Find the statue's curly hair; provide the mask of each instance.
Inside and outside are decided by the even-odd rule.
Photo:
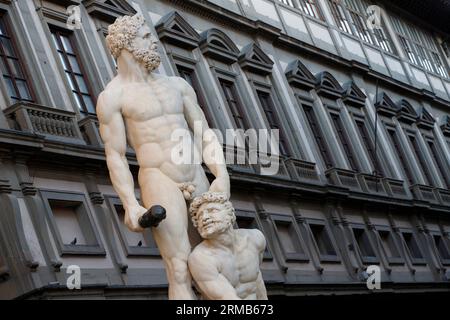
[[[114,58],[118,58],[120,54],[123,49],[129,49],[132,47],[132,43],[136,36],[140,27],[144,26],[145,20],[141,14],[137,14],[133,16],[125,16],[117,18],[113,24],[109,26],[108,31],[108,36],[106,37],[106,41],[110,51]]]
[[[234,208],[232,204],[228,199],[226,193],[216,192],[210,192],[208,191],[199,196],[194,199],[190,205],[189,212],[191,216],[192,220],[194,226],[197,227],[198,223],[197,214],[199,209],[203,204],[208,203],[219,203],[224,205],[225,209],[227,209],[230,216],[230,222],[232,226],[236,220]]]

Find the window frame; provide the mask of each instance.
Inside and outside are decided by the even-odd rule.
[[[8,61],[11,57],[15,60],[19,66],[20,70],[23,74],[23,78],[17,78],[24,82],[30,94],[31,100],[27,99],[23,99],[19,97],[18,101],[14,102],[12,97],[11,97],[6,83],[4,79],[5,76],[2,71],[2,80],[5,91],[4,97],[7,98],[9,104],[13,103],[14,104],[23,101],[31,103],[38,103],[37,98],[34,87],[29,80],[31,79],[29,71],[26,67],[24,63],[25,59],[23,54],[22,54],[15,36],[13,36],[13,27],[10,15],[7,11],[0,9],[0,19],[4,26],[6,30],[7,35],[1,35],[9,38],[15,57],[7,56],[3,49],[3,45],[0,45],[0,59],[2,59],[9,74],[8,76],[11,80],[13,84],[15,90],[20,96],[20,92],[15,81],[17,77],[15,77],[11,71],[12,70],[9,62]]]
[[[334,240],[334,236],[331,231],[331,230],[325,220],[309,218],[306,218],[305,221],[311,235],[311,239],[317,255],[319,258],[320,263],[341,263],[341,259],[340,257],[338,248]],[[335,253],[335,255],[326,254],[322,254],[321,250],[313,231],[311,225],[322,227],[322,232],[326,231],[325,232],[332,247]]]
[[[90,207],[85,194],[85,193],[54,190],[48,189],[39,189],[39,195],[43,202],[46,213],[46,218],[48,223],[59,254],[61,257],[77,255],[88,256],[98,256],[105,257],[106,253],[104,245],[103,245],[99,230],[96,224]],[[51,208],[50,200],[73,202],[79,203],[82,206],[80,214],[84,215],[90,225],[80,225],[80,228],[90,228],[96,244],[90,245],[72,245],[63,243],[63,241],[55,219],[54,214]]]
[[[338,141],[349,166],[349,168],[355,172],[362,172],[362,167],[356,154],[355,149],[349,135],[348,129],[345,125],[342,119],[341,111],[335,110],[331,107],[332,108],[328,107],[330,120],[333,132],[336,132],[336,137]],[[325,104],[326,107],[328,106]]]
[[[402,240],[405,246],[405,248],[410,259],[412,264],[415,265],[426,265],[427,263],[421,247],[420,242],[417,236],[413,230],[405,228],[402,228],[398,231],[400,231],[401,240]],[[412,238],[415,242],[420,254],[422,257],[421,258],[415,257],[412,254],[411,249],[407,242],[405,238],[404,234],[410,234]]]
[[[320,2],[316,0],[275,0],[276,3],[291,9],[294,9],[303,15],[321,22],[325,23],[324,15],[320,6]],[[314,9],[311,8],[316,8]]]
[[[282,117],[280,115],[281,109],[278,104],[274,98],[274,93],[272,89],[266,84],[262,84],[252,81],[256,99],[265,121],[265,125],[269,130],[274,129],[271,124],[266,112],[264,108],[259,93],[267,95],[270,102],[269,108],[276,123],[275,126],[279,126],[280,152],[280,156],[286,157],[290,157],[294,155],[292,145],[287,133],[284,128],[283,123]],[[281,146],[285,149],[285,153],[283,153]]]
[[[235,77],[225,76],[222,74],[217,74],[218,85],[219,89],[225,106],[226,106],[230,119],[235,129],[241,129],[245,131],[252,128],[252,124],[248,118],[243,106],[243,101],[239,93],[237,86],[237,82]],[[233,97],[235,99],[236,107],[234,111],[228,101],[227,95],[223,87],[224,84],[231,85],[231,89]],[[238,127],[238,123],[236,121],[236,116],[239,116],[241,119],[243,127]],[[237,114],[233,113],[237,112]]]
[[[388,171],[383,165],[383,160],[380,154],[381,151],[379,147],[378,150],[375,150],[375,143],[373,137],[373,130],[368,130],[370,129],[370,124],[365,116],[352,113],[352,118],[355,125],[355,128],[359,138],[362,142],[362,146],[367,154],[372,168],[375,170],[369,174],[374,174],[374,172],[377,176],[386,177]],[[363,131],[366,138],[363,137],[359,123],[362,124]]]
[[[360,224],[353,224],[349,225],[352,232],[352,236],[357,247],[358,254],[359,254],[362,261],[364,265],[371,264],[379,264],[380,262],[374,245],[368,230],[364,225]],[[356,236],[355,229],[362,233],[362,237],[366,237],[361,241],[365,241],[365,245],[369,245],[369,248],[361,246],[358,240],[360,238]],[[367,249],[373,252],[373,256],[363,254]]]
[[[411,187],[417,182],[417,176],[414,175],[410,163],[406,160],[407,156],[406,151],[404,150],[402,142],[397,129],[393,126],[389,125],[385,122],[385,128],[390,142],[393,149],[398,151],[396,156],[395,156],[398,161],[401,170],[403,174],[401,178],[406,178],[405,182],[408,182]],[[390,134],[393,133],[394,135]]]
[[[435,247],[438,254],[438,257],[444,266],[450,266],[450,244],[450,240],[448,236],[438,231],[430,231],[430,236],[431,236],[433,240],[433,244]],[[448,255],[449,255],[448,258],[446,258],[442,257],[441,253],[437,245],[436,244],[435,236],[439,236],[443,242],[444,245]]]
[[[391,265],[404,265],[405,262],[403,257],[402,256],[401,251],[401,247],[399,246],[397,238],[395,237],[395,233],[390,227],[386,226],[380,226],[376,225],[378,226],[374,226],[376,233],[381,245],[380,248],[382,252],[386,258],[390,266]],[[391,245],[395,247],[393,248],[397,251],[398,255],[397,257],[393,256],[392,257],[388,256],[388,255],[385,248],[383,238],[381,234],[381,232],[388,233],[391,241]],[[392,252],[392,248],[388,248],[390,249],[388,250]]]
[[[273,222],[276,237],[283,255],[285,262],[295,262],[308,263],[310,259],[309,259],[306,248],[303,244],[303,240],[301,235],[296,226],[296,222],[292,216],[285,215],[281,214],[270,213],[270,217]],[[289,236],[297,252],[287,252],[284,246],[281,238],[279,229],[279,225],[287,226],[289,229]]]
[[[302,112],[303,112],[308,129],[311,135],[315,142],[315,146],[321,161],[326,169],[332,168],[336,166],[336,159],[334,159],[333,154],[330,149],[317,115],[313,103],[303,100],[298,97]],[[314,126],[317,130],[315,130],[311,124],[311,119],[315,121]],[[321,142],[319,143],[316,137],[319,137]]]
[[[86,115],[96,115],[96,109],[97,99],[94,92],[91,80],[88,73],[86,71],[85,65],[82,60],[79,48],[79,44],[76,38],[75,32],[63,28],[48,21],[49,34],[50,40],[54,49],[56,62],[60,68],[61,74],[64,79],[71,100],[79,113]],[[56,35],[65,36],[69,41],[72,47],[73,53],[79,68],[80,68],[81,74],[75,73],[72,69],[70,62],[67,56],[67,52],[63,49],[62,52],[64,59],[64,63],[71,69],[66,70],[61,60],[60,53],[61,49],[58,48],[55,42],[56,37],[58,40],[58,44],[62,49],[64,47],[60,37]],[[88,93],[82,93],[76,80],[77,75],[82,77],[86,85]],[[93,112],[90,112],[87,108],[84,101],[83,96],[89,96],[93,105]],[[69,80],[67,77],[67,72],[70,72],[70,77],[76,89],[74,93]],[[79,100],[82,104],[79,107]]]

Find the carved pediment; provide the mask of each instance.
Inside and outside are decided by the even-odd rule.
[[[228,37],[225,33],[218,29],[213,28],[203,32],[200,36],[200,47],[204,55],[229,64],[236,62],[239,54],[239,50],[232,40]]]
[[[119,17],[126,15],[132,15],[136,14],[136,10],[125,0],[83,0],[83,4],[89,14],[107,22],[112,23]]]
[[[397,107],[398,105],[397,117],[399,121],[402,121],[410,124],[416,122],[418,117],[416,111],[408,101],[404,99],[402,99],[398,102]]]
[[[318,94],[334,99],[342,98],[343,89],[339,83],[332,74],[326,71],[323,71],[316,76],[316,89]]]
[[[190,25],[178,12],[174,11],[161,18],[155,27],[159,37],[162,41],[166,41],[170,43],[181,47],[186,48],[191,50],[197,47],[199,42],[200,36]]]
[[[443,124],[441,126],[442,131],[444,135],[450,137],[450,116],[446,116],[445,115]]]
[[[253,43],[243,48],[240,54],[239,58],[239,62],[241,66],[244,70],[249,70],[253,72],[265,75],[270,74],[272,70],[274,63],[270,58],[257,44]]]
[[[351,81],[344,84],[343,89],[344,87],[344,93],[342,98],[345,103],[358,107],[364,107],[365,105],[366,96],[361,90],[354,82],[355,81]]]
[[[286,72],[286,76],[289,83],[293,86],[303,89],[311,89],[315,87],[316,79],[314,76],[301,61],[298,59],[291,62],[288,66]]]
[[[436,121],[431,114],[427,111],[425,107],[422,107],[418,117],[417,124],[418,127],[429,130],[433,130],[434,126],[434,124]]]
[[[375,106],[378,113],[379,113],[386,116],[391,117],[396,115],[398,110],[396,105],[388,95],[384,92],[381,92],[376,98]]]

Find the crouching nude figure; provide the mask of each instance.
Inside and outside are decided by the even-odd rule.
[[[213,131],[209,128],[192,87],[183,78],[160,75],[154,72],[160,64],[160,57],[157,51],[157,43],[141,15],[119,17],[114,24],[110,26],[107,41],[110,51],[117,61],[118,73],[98,98],[97,113],[100,125],[100,131],[105,147],[107,163],[112,183],[122,202],[125,210],[125,223],[131,231],[142,232],[144,228],[151,226],[154,237],[165,263],[167,276],[169,283],[169,299],[195,299],[187,263],[191,248],[188,233],[188,217],[187,202],[207,191],[223,192],[228,199],[230,192],[229,179],[222,151],[222,147]],[[126,156],[127,138],[130,145],[135,151],[137,160],[140,167],[138,178],[143,206],[136,199],[133,177],[129,169]],[[185,130],[192,141],[194,125],[201,130],[201,141],[192,142],[192,150],[178,150],[179,141],[174,141],[172,134],[175,130]],[[174,149],[182,159],[184,152],[203,160],[215,177],[211,187],[200,163],[179,163],[173,159]],[[216,150],[207,153],[200,150]]]
[[[266,242],[264,235],[257,229],[234,229],[233,225],[236,220],[233,207],[226,194],[214,192],[207,192],[193,200],[190,207],[190,213],[194,224],[204,240],[192,251],[188,261],[191,274],[204,298],[211,300],[267,300],[267,294],[260,270],[260,266],[265,248]]]

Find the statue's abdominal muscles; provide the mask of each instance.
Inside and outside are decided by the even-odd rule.
[[[192,142],[192,148],[180,149],[181,137],[174,139],[178,135],[173,135],[174,130],[180,129],[189,131],[183,110],[183,101],[179,92],[170,88],[168,85],[160,80],[155,80],[152,85],[144,83],[131,85],[128,91],[129,98],[124,101],[122,112],[126,122],[129,142],[135,151],[141,170],[156,168],[160,170],[174,181],[180,183],[193,181],[198,166],[193,166],[190,162],[182,163],[174,163],[179,159],[174,159],[173,153],[174,149],[180,159],[183,155],[183,152],[198,152],[194,147]],[[144,97],[143,99],[133,99],[135,95],[140,95]]]

